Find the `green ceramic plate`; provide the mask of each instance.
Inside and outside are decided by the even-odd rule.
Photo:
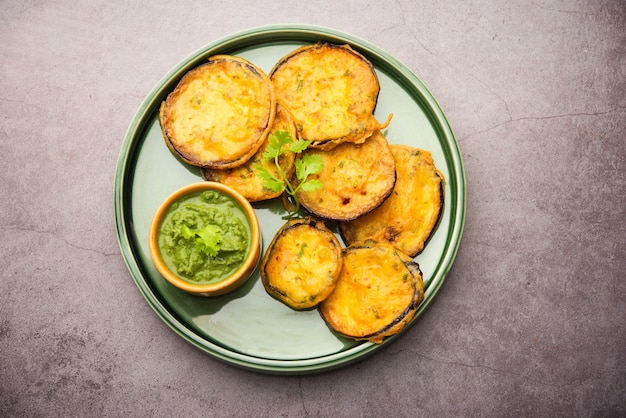
[[[172,287],[157,272],[150,258],[147,239],[149,224],[159,204],[176,189],[202,179],[198,169],[184,164],[169,151],[162,137],[157,116],[159,104],[175,86],[184,73],[215,54],[239,55],[258,65],[268,73],[280,58],[299,46],[320,41],[350,45],[363,54],[374,64],[381,86],[376,115],[378,120],[385,120],[390,112],[395,115],[386,133],[390,143],[403,143],[432,151],[436,165],[445,176],[445,202],[442,216],[435,232],[422,253],[416,257],[425,278],[425,296],[413,323],[433,300],[451,267],[460,242],[465,216],[465,184],[463,164],[456,140],[443,112],[423,83],[401,62],[372,44],[349,34],[317,26],[281,25],[256,28],[231,35],[207,45],[179,63],[160,81],[143,102],[129,127],[122,146],[116,170],[114,197],[117,232],[120,248],[131,275],[148,303],[164,322],[189,343],[216,358],[236,366],[272,373],[305,373],[343,366],[364,358],[402,335],[389,338],[379,345],[342,338],[329,330],[316,311],[297,312],[276,301],[265,292],[257,270],[248,283],[233,294],[214,299],[191,296]],[[254,205],[260,219],[265,249],[282,223],[282,206],[278,201]],[[402,332],[410,332],[409,326]]]

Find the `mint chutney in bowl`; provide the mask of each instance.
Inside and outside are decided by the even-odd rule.
[[[176,287],[189,293],[202,296],[219,296],[234,290],[247,281],[259,262],[261,249],[261,233],[257,217],[254,210],[246,198],[228,186],[215,182],[204,181],[188,185],[176,191],[161,204],[154,216],[149,231],[149,246],[151,258],[160,274],[170,283]]]

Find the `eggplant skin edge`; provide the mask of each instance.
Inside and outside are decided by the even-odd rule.
[[[391,116],[382,125],[373,116],[380,90],[380,83],[372,63],[362,54],[347,44],[342,45],[320,42],[297,48],[281,58],[277,62],[269,73],[277,94],[277,100],[293,111],[298,125],[298,138],[312,141],[310,147],[328,151],[344,142],[361,143],[376,130],[385,128],[390,124]],[[333,111],[351,109],[353,120],[349,122],[334,120]],[[340,83],[341,78],[350,78],[350,83]],[[341,89],[345,86],[350,86],[349,95]],[[347,70],[336,65],[337,60],[346,66]],[[348,103],[343,99],[346,95],[351,97],[352,101]],[[306,97],[298,93],[306,90]],[[318,87],[321,82],[325,87]]]
[[[312,217],[291,219],[281,227],[268,247],[261,263],[260,271],[262,284],[269,295],[290,307],[297,310],[313,309],[333,291],[342,268],[343,262],[341,245],[339,241],[323,222]],[[307,259],[310,253],[312,258]],[[309,250],[314,247],[314,251]]]
[[[391,146],[382,132],[377,131],[362,144],[345,143],[330,151],[323,151],[312,149],[303,151],[305,155],[317,155],[323,160],[323,168],[321,172],[310,177],[322,181],[322,188],[314,191],[297,191],[297,197],[303,207],[310,213],[319,218],[342,222],[349,222],[367,215],[383,204],[393,193],[398,176]],[[297,179],[293,179],[295,188],[299,183]]]
[[[398,314],[387,323],[380,328],[372,332],[366,333],[361,333],[349,332],[330,318],[335,314],[328,314],[326,303],[330,298],[323,302],[318,306],[318,310],[321,316],[331,330],[339,335],[357,340],[364,340],[379,344],[387,337],[397,334],[401,331],[410,323],[423,299],[424,295],[422,274],[418,264],[406,254],[386,243],[379,243],[372,241],[368,241],[363,243],[356,243],[344,249],[344,253],[365,248],[369,248],[376,246],[391,247],[396,255],[402,262],[408,272],[414,279],[413,293],[409,302]],[[350,308],[334,307],[339,311],[344,311]],[[395,262],[391,258],[389,262]],[[386,276],[383,280],[388,280]],[[340,276],[339,281],[343,278]]]
[[[439,225],[444,210],[445,190],[445,177],[435,166],[431,152],[405,145],[393,144],[391,148],[395,158],[397,179],[392,192],[385,202],[364,216],[348,221],[339,223],[340,236],[347,246],[355,242],[369,239],[390,243],[411,257],[415,257],[423,251]]]
[[[276,108],[276,96],[271,82],[268,76],[254,64],[240,57],[227,55],[216,55],[209,57],[208,61],[193,68],[183,75],[176,86],[161,103],[158,117],[162,135],[169,149],[183,161],[189,165],[219,169],[226,169],[240,166],[249,160],[260,147],[267,136],[275,118]],[[198,136],[189,134],[190,123],[194,121],[203,127],[208,114],[208,120],[214,119],[213,107],[203,108],[202,118],[195,110],[190,110],[192,106],[183,100],[182,96],[192,94],[198,95],[198,103],[216,100],[214,91],[210,89],[191,88],[192,83],[198,79],[215,81],[212,70],[220,71],[222,64],[229,68],[222,70],[229,74],[240,69],[253,76],[249,78],[245,77],[233,78],[239,80],[225,86],[236,86],[240,89],[248,89],[257,92],[259,102],[246,98],[243,105],[258,112],[256,124],[218,124],[214,126],[222,130],[222,136],[210,134]],[[222,139],[246,131],[245,140],[232,141]],[[206,148],[206,144],[214,140],[219,141],[220,147]],[[170,106],[182,114],[172,119]],[[224,100],[241,101],[242,95]],[[205,101],[204,95],[211,95],[211,100]],[[235,115],[229,115],[231,122],[235,121]]]

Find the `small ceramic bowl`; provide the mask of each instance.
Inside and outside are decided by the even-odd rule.
[[[149,231],[149,246],[150,254],[155,266],[161,275],[170,283],[180,289],[189,293],[201,296],[219,296],[235,290],[247,281],[258,264],[261,251],[261,233],[258,219],[253,208],[246,198],[233,189],[220,183],[207,181],[203,181],[186,186],[171,194],[160,206],[154,216]],[[210,283],[194,283],[181,277],[170,269],[166,264],[162,256],[158,241],[159,229],[171,206],[175,203],[196,194],[200,194],[205,191],[214,191],[227,196],[235,202],[242,210],[249,222],[250,230],[249,248],[245,259],[234,272],[218,281]]]

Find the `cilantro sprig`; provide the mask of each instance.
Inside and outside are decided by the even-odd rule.
[[[193,240],[196,250],[207,255],[214,257],[217,255],[221,248],[222,234],[220,228],[214,225],[209,224],[202,228],[195,230],[190,228],[186,225],[183,224],[181,228],[181,235],[187,240]]]
[[[297,192],[301,190],[306,191],[313,191],[322,188],[323,184],[320,180],[311,178],[308,176],[320,173],[323,168],[323,161],[320,155],[316,154],[304,154],[295,160],[295,175],[298,182],[295,188],[279,163],[279,157],[287,152],[299,154],[308,148],[311,142],[307,140],[293,140],[288,131],[276,131],[268,136],[268,145],[262,156],[262,161],[274,161],[279,176],[276,176],[260,164],[256,164],[257,174],[263,181],[263,186],[275,192],[285,192],[294,199],[295,207],[291,212],[291,216],[300,210],[300,203],[296,196]]]

